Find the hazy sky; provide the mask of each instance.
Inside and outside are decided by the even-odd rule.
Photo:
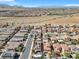
[[[22,6],[31,7],[44,6],[79,6],[79,0],[0,0],[0,4],[6,4],[13,5],[17,5]]]

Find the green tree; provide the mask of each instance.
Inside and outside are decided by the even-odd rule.
[[[79,59],[79,53],[76,54],[76,59]]]
[[[64,56],[69,58],[73,58],[72,57],[70,52],[64,52]]]
[[[23,43],[22,45],[21,43],[19,46],[15,48],[15,51],[19,52],[23,52],[22,51],[24,47]]]

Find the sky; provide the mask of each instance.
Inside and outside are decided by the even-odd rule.
[[[0,0],[0,4],[7,4],[12,6],[16,5],[19,6],[30,7],[34,7],[47,6],[79,6],[79,0]]]

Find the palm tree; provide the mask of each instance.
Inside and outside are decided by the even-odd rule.
[[[51,51],[51,55],[53,50],[54,51],[52,40],[51,41],[49,34],[48,37],[48,41],[50,45]]]
[[[35,46],[37,43],[36,42],[37,36],[35,34],[34,41]]]
[[[46,34],[48,32],[47,28],[47,24],[45,24],[46,30]]]
[[[42,55],[44,50],[43,43],[43,38],[42,27],[41,28],[41,49]]]

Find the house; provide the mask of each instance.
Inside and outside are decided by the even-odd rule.
[[[33,58],[36,59],[41,59],[42,55],[42,54],[43,53],[39,52],[35,54],[34,53]]]
[[[15,54],[14,50],[8,50],[2,53],[2,59],[14,59]]]
[[[45,53],[50,52],[51,48],[50,50],[50,46],[48,42],[44,42],[43,47],[44,45],[44,51]]]

